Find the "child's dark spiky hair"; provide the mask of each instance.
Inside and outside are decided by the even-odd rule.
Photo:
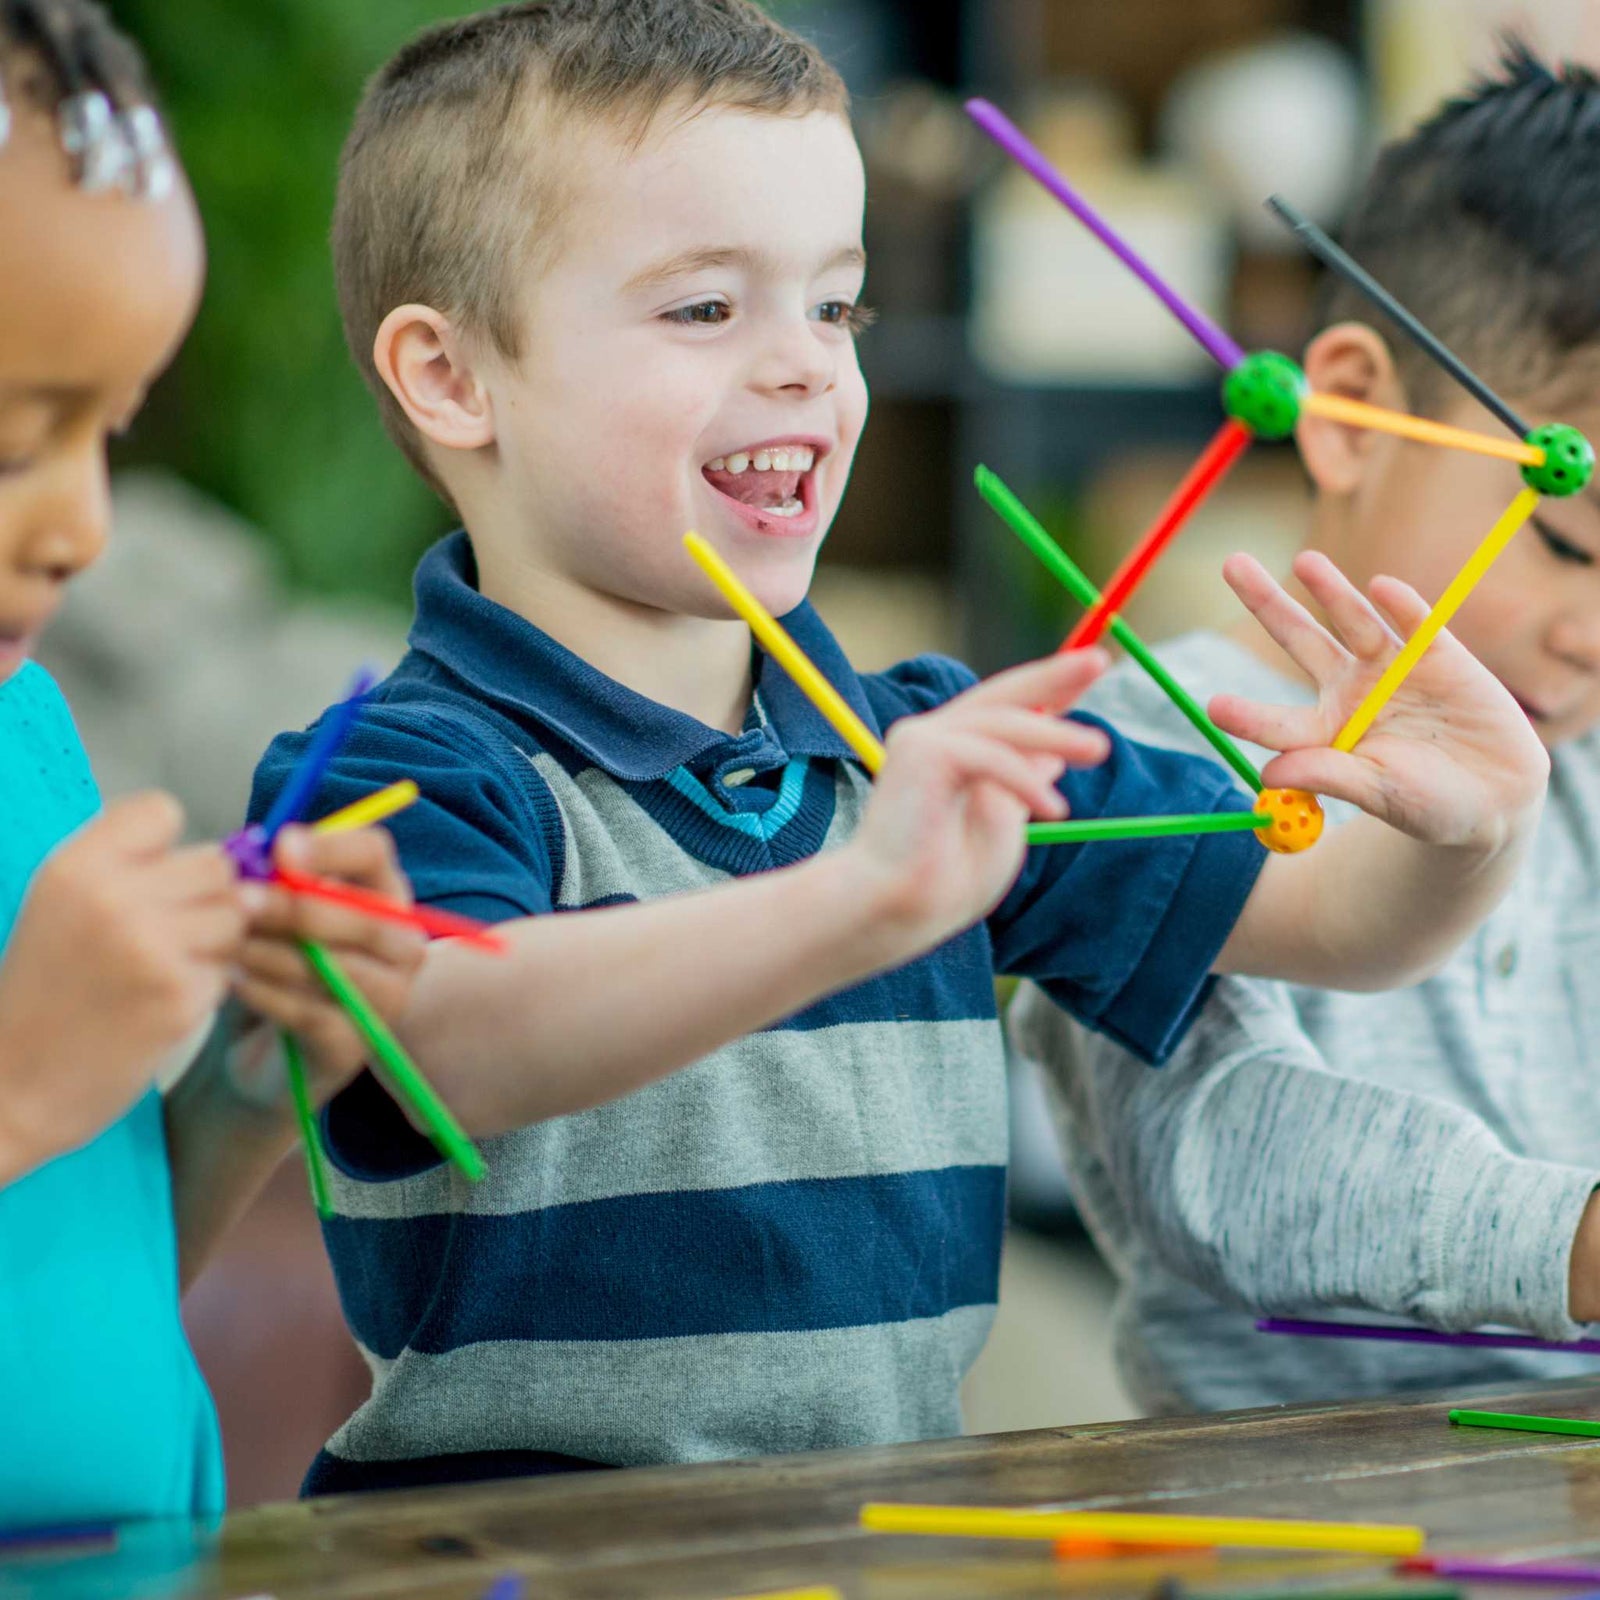
[[[1500,66],[1382,151],[1344,229],[1345,245],[1356,258],[1492,385],[1503,392],[1524,399],[1557,380],[1578,352],[1600,353],[1600,78],[1570,63],[1552,70],[1515,36],[1506,39]],[[1447,382],[1398,329],[1383,325],[1414,403],[1427,408],[1449,392]],[[1324,290],[1323,323],[1376,318],[1353,291],[1331,280]]]
[[[63,145],[73,160],[79,182],[87,189],[118,187],[146,195],[160,195],[170,189],[175,173],[139,51],[94,0],[0,0],[0,147],[10,135],[11,115],[6,95],[28,102],[58,120]]]

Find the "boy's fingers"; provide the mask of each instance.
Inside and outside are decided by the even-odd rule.
[[[1067,814],[1067,803],[1053,785],[1063,769],[1056,758],[1023,755],[1005,743],[973,734],[957,734],[940,740],[940,752],[960,785],[985,781],[1009,793],[1032,814],[1057,820]]]
[[[246,928],[245,918],[237,906],[228,901],[185,909],[177,914],[175,921],[166,925],[173,929],[182,950],[192,957],[212,961],[232,961],[242,947]]]
[[[1331,626],[1348,650],[1363,661],[1374,662],[1386,658],[1397,647],[1398,641],[1370,603],[1331,560],[1319,552],[1307,551],[1296,558],[1293,571],[1322,608]]]
[[[1096,648],[1059,653],[997,673],[948,703],[952,706],[977,706],[1004,705],[1060,711],[1073,704],[1110,665],[1108,653]]]
[[[1394,577],[1380,575],[1372,580],[1370,591],[1373,602],[1383,613],[1400,639],[1409,638],[1428,616],[1432,608],[1419,592],[1406,582]]]
[[[1365,811],[1372,811],[1378,790],[1370,764],[1358,757],[1326,745],[1316,745],[1290,751],[1274,758],[1262,771],[1263,779],[1270,787],[1300,789],[1327,797],[1351,802]]]
[[[1233,592],[1267,632],[1315,682],[1321,684],[1336,675],[1347,663],[1347,656],[1338,643],[1298,601],[1294,600],[1257,560],[1247,555],[1237,554],[1224,561],[1223,575]]]
[[[970,709],[949,719],[952,730],[1001,740],[1021,750],[1031,750],[1055,755],[1074,765],[1095,765],[1106,759],[1110,750],[1110,739],[1101,729],[1085,724],[1007,706]]]
[[[1225,733],[1272,750],[1284,751],[1327,742],[1315,708],[1266,705],[1237,695],[1219,693],[1207,706],[1210,717]]]

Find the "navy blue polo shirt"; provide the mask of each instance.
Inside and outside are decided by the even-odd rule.
[[[318,1457],[312,1491],[531,1472],[576,1462],[624,1466],[897,1441],[959,1432],[957,1389],[993,1318],[1002,1230],[1006,1141],[1004,1061],[992,978],[999,972],[1032,978],[1077,1017],[1158,1064],[1181,1038],[1265,856],[1252,834],[1229,834],[1032,849],[1015,885],[988,919],[913,962],[830,996],[617,1102],[486,1140],[487,1180],[465,1185],[366,1077],[335,1099],[326,1116],[337,1214],[324,1228],[348,1319],[374,1373],[373,1395]],[[571,911],[703,888],[798,861],[850,837],[871,789],[860,762],[778,666],[758,655],[754,701],[741,733],[730,736],[610,680],[523,618],[479,595],[469,539],[457,532],[423,558],[409,653],[382,686],[318,795],[324,811],[405,776],[417,780],[424,799],[390,824],[420,900],[493,921]],[[1251,803],[1216,763],[1123,740],[1112,731],[1110,759],[1061,783],[1079,817],[1241,809]],[[958,663],[926,655],[881,674],[858,677],[808,603],[784,619],[799,644],[874,730],[947,701],[975,681]],[[250,814],[262,816],[307,743],[300,732],[275,740],[258,772]],[[592,980],[597,1008],[627,976],[602,970]]]

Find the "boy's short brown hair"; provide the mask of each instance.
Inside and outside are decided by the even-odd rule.
[[[332,231],[335,274],[344,328],[353,356],[379,402],[385,426],[418,471],[440,492],[413,427],[375,369],[371,350],[377,329],[391,308],[413,302],[431,305],[512,360],[519,355],[514,281],[552,251],[566,189],[560,174],[559,121],[612,122],[626,138],[641,139],[656,114],[668,104],[727,106],[780,114],[849,109],[844,83],[814,48],[745,0],[522,0],[431,28],[413,39],[371,79],[344,147]]]

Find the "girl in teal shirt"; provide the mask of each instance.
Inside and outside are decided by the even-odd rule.
[[[421,957],[412,934],[238,881],[220,847],[179,847],[182,813],[166,796],[141,795],[103,810],[68,710],[48,675],[27,657],[71,579],[101,553],[107,533],[105,438],[126,424],[188,328],[202,284],[203,250],[194,205],[143,87],[135,53],[88,0],[14,0],[0,9],[0,952],[0,1533],[89,1521],[209,1515],[223,1506],[222,1459],[215,1414],[178,1320],[179,1291],[293,1140],[295,1126],[268,1022],[302,1035],[318,1096],[324,1100],[362,1065],[359,1041],[298,958],[298,936],[329,942],[381,1014],[398,1016]],[[401,898],[408,894],[384,833],[317,837],[288,831],[279,849],[301,865]],[[152,1085],[193,1055],[230,983],[258,1017],[230,1048],[209,1051],[164,1103]]]

